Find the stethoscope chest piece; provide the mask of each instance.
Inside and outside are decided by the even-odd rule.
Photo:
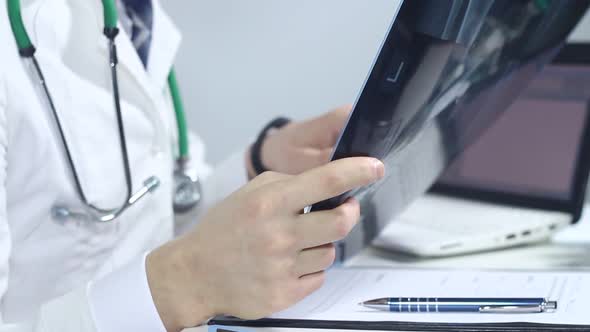
[[[202,186],[196,171],[192,172],[185,166],[186,162],[178,161],[174,176],[174,191],[173,204],[174,212],[178,214],[186,213],[196,207],[202,199]]]

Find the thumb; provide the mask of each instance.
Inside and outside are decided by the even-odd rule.
[[[352,109],[350,105],[339,108],[313,119],[303,122],[301,127],[305,129],[306,134],[302,137],[304,145],[324,149],[333,147],[335,145],[339,135],[345,124]]]

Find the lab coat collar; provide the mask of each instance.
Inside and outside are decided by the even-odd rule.
[[[164,12],[158,0],[153,0],[153,19],[152,38],[146,71],[127,33],[121,28],[116,41],[119,63],[121,69],[126,69],[140,86],[151,94],[154,89],[162,90],[166,86],[168,74],[172,68],[175,57],[180,45],[181,39],[180,33],[171,20]],[[91,1],[97,14],[102,21],[102,7],[100,1]],[[105,54],[108,53],[108,44],[104,38],[99,42],[99,47]]]
[[[148,59],[147,71],[152,80],[160,89],[166,84],[168,76],[179,48],[181,41],[181,34],[175,26],[170,18],[161,7],[160,1],[153,0],[154,14],[151,49]]]

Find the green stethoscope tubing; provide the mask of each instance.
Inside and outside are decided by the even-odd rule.
[[[103,0],[102,2],[103,6],[104,26],[108,29],[113,29],[117,27],[118,19],[118,14],[116,5],[114,1],[112,0]]]
[[[33,46],[24,25],[22,18],[20,2],[19,0],[8,0],[7,3],[8,15],[10,20],[10,24],[18,47],[19,51],[30,48]]]
[[[178,153],[180,159],[184,159],[188,158],[189,154],[188,129],[185,114],[184,107],[181,96],[180,91],[176,77],[175,69],[172,69],[168,76],[168,83],[170,92],[174,107],[177,125],[178,135]]]
[[[110,59],[110,65],[112,77],[114,99],[127,187],[127,194],[125,203],[118,208],[112,209],[100,209],[89,202],[82,188],[61,124],[50,93],[46,84],[43,74],[35,56],[35,48],[26,30],[22,17],[20,0],[7,0],[7,5],[9,20],[20,55],[24,58],[31,59],[40,81],[53,115],[56,120],[58,129],[75,182],[78,193],[84,204],[94,212],[96,218],[101,222],[111,222],[142,197],[159,186],[159,180],[155,177],[151,177],[144,181],[144,186],[133,195],[126,142],[122,120],[116,67],[118,62],[115,41],[117,34],[118,13],[114,0],[103,0],[104,34],[109,39]],[[174,69],[168,75],[168,84],[175,112],[178,134],[177,170],[175,172],[175,179],[179,178],[181,182],[178,188],[186,193],[182,195],[175,195],[175,197],[199,197],[189,200],[174,201],[175,210],[184,212],[197,204],[200,199],[200,185],[197,177],[184,174],[186,164],[189,158],[189,146],[187,125],[184,111],[184,107]],[[64,219],[73,216],[81,216],[82,213],[73,212],[64,207],[54,207],[51,212],[55,218]]]

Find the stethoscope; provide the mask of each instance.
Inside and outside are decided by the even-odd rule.
[[[61,122],[43,74],[35,55],[36,50],[28,35],[23,22],[20,5],[20,0],[7,0],[8,15],[15,40],[22,58],[32,63],[34,71],[56,124],[57,130],[63,145],[65,156],[74,180],[77,193],[85,207],[85,211],[78,211],[62,205],[53,206],[51,213],[54,218],[61,221],[65,221],[71,218],[80,219],[89,219],[101,223],[112,222],[142,198],[156,190],[161,182],[155,175],[143,181],[143,185],[136,193],[131,192],[133,188],[127,147],[121,110],[117,71],[118,60],[115,39],[119,31],[117,27],[118,15],[115,0],[102,0],[104,20],[104,26],[103,34],[108,38],[109,54],[109,62],[120,145],[126,184],[126,199],[119,207],[107,209],[96,206],[89,201],[82,187]],[[188,170],[189,154],[189,145],[187,128],[184,110],[174,70],[172,69],[168,77],[168,83],[174,107],[176,120],[178,128],[178,154],[174,174],[174,194],[173,201],[174,211],[178,213],[187,212],[193,208],[201,201],[202,193],[200,181],[196,174]]]

